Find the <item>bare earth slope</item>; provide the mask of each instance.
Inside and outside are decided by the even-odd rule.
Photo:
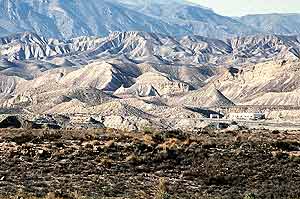
[[[107,118],[106,124],[116,127],[128,127],[132,130],[141,129],[162,123],[170,127],[177,127],[173,120],[168,119],[173,109],[175,116],[185,115],[187,106],[196,107],[200,109],[216,107],[231,107],[237,105],[257,105],[272,106],[276,105],[299,106],[299,67],[300,41],[298,36],[262,35],[256,36],[238,37],[223,40],[211,39],[199,36],[172,37],[160,34],[141,32],[114,32],[106,37],[82,37],[65,40],[54,39],[41,37],[36,34],[26,32],[1,38],[0,49],[1,60],[0,65],[0,86],[1,108],[6,109],[19,109],[36,114],[56,113],[73,114],[77,112],[98,114],[101,121],[101,115],[107,117],[104,109],[100,108],[103,103],[114,101],[118,103],[123,99],[124,106],[140,109],[138,104],[131,103],[131,99],[145,100],[149,98],[158,100],[149,102],[151,110],[143,109],[142,111],[154,117],[141,117],[142,123],[136,115],[134,120],[130,115],[118,115],[110,108],[111,115],[119,116],[118,120],[120,125],[112,124],[112,118]],[[187,126],[193,119],[184,122],[180,121],[180,125]],[[130,120],[137,121],[129,125]]]

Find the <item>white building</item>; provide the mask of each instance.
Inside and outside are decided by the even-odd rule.
[[[210,114],[210,119],[220,119],[220,115],[218,114]]]
[[[235,120],[260,120],[265,119],[265,114],[263,113],[229,113],[228,118],[228,119]]]

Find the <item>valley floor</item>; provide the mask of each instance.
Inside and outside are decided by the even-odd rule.
[[[194,133],[172,132],[157,132],[135,133],[112,130],[74,130],[70,131],[62,130],[4,130],[0,130],[0,192],[1,198],[16,196],[31,197],[37,197],[64,198],[99,198],[300,198],[300,132],[259,131],[242,130],[238,131],[218,131],[204,130]]]

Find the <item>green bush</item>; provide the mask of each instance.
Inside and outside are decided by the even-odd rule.
[[[256,197],[254,193],[249,193],[245,195],[244,198],[245,199],[256,199]]]

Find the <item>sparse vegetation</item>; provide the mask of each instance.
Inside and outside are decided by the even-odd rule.
[[[167,191],[167,188],[165,178],[160,178],[159,181],[158,189],[156,195],[155,194],[155,199],[169,199],[170,197],[170,196]]]
[[[88,130],[43,130],[1,129],[0,134],[0,192],[1,198],[27,198],[31,199],[90,198],[153,198],[157,199],[176,198],[243,198],[247,199],[258,198],[299,198],[300,194],[299,157],[299,148],[300,138],[297,132],[241,131],[216,131],[207,129],[192,133],[177,131],[134,133],[110,129]]]
[[[244,199],[256,199],[255,194],[253,193],[249,193],[245,195]]]

